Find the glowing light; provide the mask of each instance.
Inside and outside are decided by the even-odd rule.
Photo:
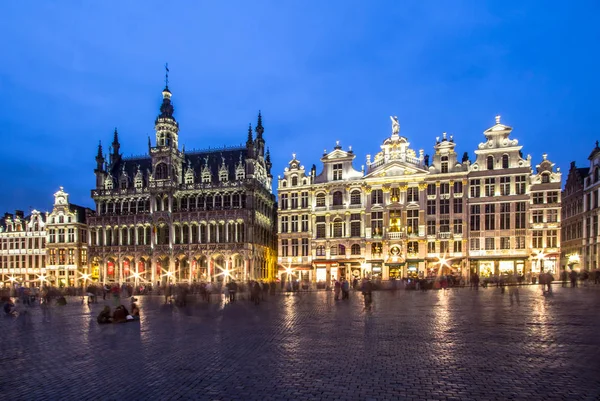
[[[46,281],[46,276],[42,274],[42,275],[39,276],[39,279],[41,283],[45,281]]]
[[[140,277],[140,274],[138,272],[134,272],[133,275],[134,279],[135,277],[136,279]]]
[[[170,271],[169,270],[166,274],[167,277],[172,277],[173,273]]]
[[[18,280],[14,277],[13,276],[9,276],[8,280],[9,278],[9,282],[10,281],[14,283],[14,282]]]
[[[84,280],[84,281],[88,280],[91,276],[90,274],[85,273],[83,274],[82,274],[80,279]]]

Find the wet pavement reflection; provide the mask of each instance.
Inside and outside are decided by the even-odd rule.
[[[3,399],[221,399],[225,400],[314,399],[526,399],[600,399],[600,315],[596,311],[600,296],[600,287],[556,288],[553,296],[542,296],[537,286],[520,287],[520,304],[510,302],[509,295],[494,287],[475,291],[467,288],[421,292],[417,291],[375,292],[372,308],[366,310],[360,292],[351,292],[349,300],[335,300],[331,292],[267,295],[258,307],[243,297],[232,304],[214,296],[210,305],[192,298],[184,309],[164,302],[163,296],[138,296],[142,316],[138,323],[98,325],[95,318],[105,304],[83,305],[79,298],[70,298],[66,306],[18,308],[28,312],[16,318],[4,317],[0,320],[0,370],[0,390]],[[129,307],[129,298],[121,301]]]

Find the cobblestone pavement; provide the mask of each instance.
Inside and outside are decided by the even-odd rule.
[[[4,316],[0,321],[0,400],[38,399],[84,400],[111,399],[143,400],[152,399],[255,400],[301,399],[306,400],[397,400],[407,399],[464,400],[555,399],[559,400],[600,399],[600,286],[574,289],[556,287],[552,297],[542,296],[538,285],[520,288],[521,305],[510,305],[508,292],[502,295],[498,288],[419,292],[409,291],[375,293],[372,310],[365,310],[358,293],[352,292],[350,301],[334,301],[332,292],[269,296],[258,307],[245,300],[230,304],[193,302],[185,309],[164,305],[161,296],[138,297],[142,308],[141,322],[98,326],[95,319],[104,301],[90,307],[71,297],[67,306],[33,307],[16,319]]]

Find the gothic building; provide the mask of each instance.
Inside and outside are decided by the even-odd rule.
[[[93,273],[103,282],[140,282],[151,283],[209,281],[220,281],[228,277],[239,279],[270,279],[276,275],[275,198],[272,192],[271,162],[269,152],[265,147],[264,130],[260,111],[254,137],[250,126],[245,145],[187,152],[179,144],[179,124],[174,117],[172,94],[167,85],[163,91],[160,112],[155,121],[155,144],[148,139],[148,154],[142,157],[122,157],[116,128],[109,156],[105,158],[100,144],[96,158],[96,187],[91,194],[96,206],[96,213],[89,217],[90,239],[89,256]]]
[[[367,275],[384,279],[432,276],[452,272],[466,278],[476,272],[484,276],[507,273],[536,275],[542,269],[555,271],[560,250],[560,195],[561,175],[545,157],[533,172],[530,157],[523,158],[518,140],[509,138],[512,128],[500,123],[500,117],[496,117],[496,124],[484,132],[485,140],[475,151],[476,158],[472,163],[466,154],[460,159],[456,152],[454,138],[444,133],[435,143],[432,161],[424,152],[411,149],[408,139],[401,135],[398,120],[394,117],[392,121],[392,135],[386,139],[373,159],[367,154],[366,166],[358,170],[353,167],[355,156],[351,148],[345,150],[337,143],[332,151],[321,156],[322,170],[318,175],[315,166],[308,172],[294,154],[278,183],[279,201],[279,263],[282,276],[290,273],[304,280],[327,282],[333,278]]]
[[[590,168],[577,168],[574,161],[571,161],[570,167],[564,189],[562,193],[562,219],[561,242],[561,265],[564,269],[566,266],[579,268],[584,254],[583,239],[583,225],[585,220],[584,213],[584,184]]]

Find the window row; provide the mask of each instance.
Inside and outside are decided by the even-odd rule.
[[[45,268],[46,264],[46,255],[11,255],[9,256],[4,256],[0,257],[0,268],[28,268],[30,269]]]
[[[37,237],[35,238],[10,238],[4,239],[0,241],[2,250],[19,249],[44,249],[46,242],[46,237]]]
[[[77,262],[75,258],[77,249],[49,249],[47,253],[48,255],[48,265],[73,265]],[[82,248],[79,252],[79,264],[83,265],[87,264],[87,250]]]
[[[48,229],[48,243],[62,243],[87,242],[87,231],[82,229],[83,230],[76,230],[75,228],[61,229],[63,228],[55,229]]]

